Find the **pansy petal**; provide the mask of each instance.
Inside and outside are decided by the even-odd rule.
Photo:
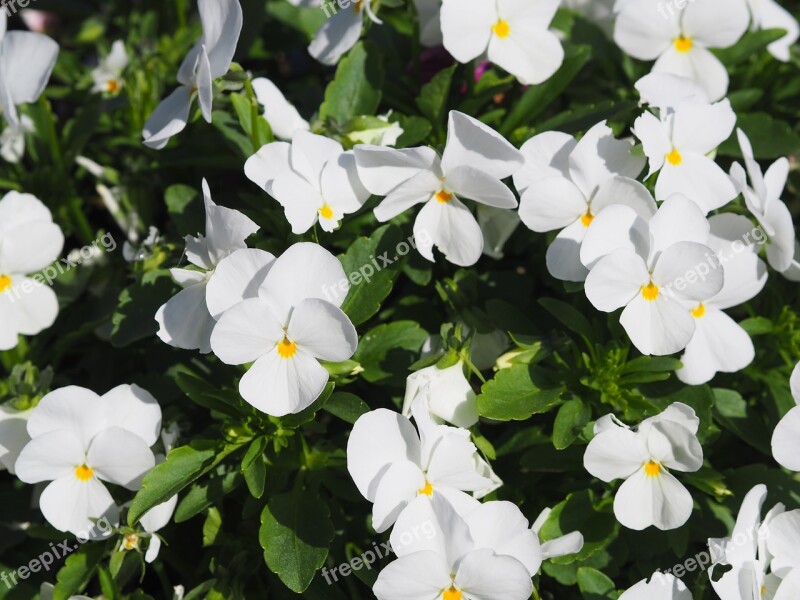
[[[735,44],[746,32],[750,19],[749,9],[745,0],[731,0],[724,3],[718,1],[710,2],[693,2],[688,4],[683,12],[682,19],[682,25],[686,36],[695,39],[706,47],[717,48],[727,48]]]
[[[283,174],[292,173],[290,158],[291,144],[284,142],[274,142],[263,146],[245,162],[244,172],[248,179],[255,183],[269,194],[273,196],[272,185],[274,180]]]
[[[7,93],[14,105],[36,102],[46,86],[56,62],[59,50],[58,44],[46,35],[25,31],[9,31],[2,38],[3,50],[0,54],[0,71],[2,71]]]
[[[285,97],[278,87],[269,79],[262,77],[252,80],[252,86],[259,104],[264,107],[264,117],[269,123],[276,137],[282,140],[290,140],[295,132],[302,130],[309,130],[310,126],[300,115],[297,110]]]
[[[374,500],[380,478],[392,463],[400,461],[409,461],[415,464],[420,464],[420,443],[418,435],[410,421],[398,413],[384,409],[380,409],[363,414],[356,422],[350,434],[347,446],[347,468],[361,494],[370,501]]]
[[[584,455],[584,466],[590,474],[606,482],[610,482],[616,479],[626,479],[642,467],[647,458],[647,449],[634,431],[618,426],[613,426],[595,435],[588,445]]]
[[[372,590],[378,600],[436,600],[442,595],[442,590],[448,587],[451,582],[449,574],[450,565],[447,565],[442,556],[434,552],[424,551],[402,557],[392,562],[381,570]]]
[[[247,249],[239,249],[223,259],[216,268],[206,287],[206,303],[211,316],[217,319],[227,310],[245,299],[258,297],[258,290],[275,259],[271,253],[258,249]]]
[[[521,220],[531,230],[539,233],[564,228],[578,220],[589,211],[586,197],[570,180],[559,176],[553,176],[540,179],[522,195],[519,212]]]
[[[641,257],[643,262],[650,250],[650,236],[647,220],[641,216],[632,208],[626,205],[612,205],[604,208],[592,218],[580,249],[580,256],[582,263],[591,270],[601,258],[619,250],[623,250]]]
[[[510,209],[517,209],[517,201],[512,191],[499,180],[480,170],[467,166],[453,168],[448,174],[446,182],[447,188],[461,198],[467,198],[485,205],[499,208]]]
[[[256,408],[269,415],[279,417],[300,412],[309,406],[319,397],[328,381],[329,377],[328,371],[310,354],[298,349],[295,355],[288,359],[282,358],[277,351],[272,351],[258,359],[240,380],[239,389],[242,398]]]
[[[559,233],[548,248],[546,255],[546,263],[548,271],[552,276],[560,280],[578,282],[585,281],[589,271],[581,261],[581,245],[588,229],[579,218]]]
[[[17,477],[25,483],[38,483],[66,477],[74,477],[75,468],[84,464],[86,459],[85,448],[80,438],[67,429],[49,431],[34,438],[27,444],[20,454],[15,466]]]
[[[669,355],[684,349],[691,339],[695,329],[694,320],[686,309],[679,303],[661,294],[654,300],[648,300],[641,294],[637,294],[633,301],[628,304],[620,317],[620,321],[634,345],[644,355]]]
[[[524,163],[524,156],[496,131],[476,119],[458,111],[451,111],[449,115],[447,144],[442,156],[442,168],[446,176],[457,167],[467,166],[475,168],[497,179],[504,179],[514,174]],[[460,10],[466,9],[461,5]]]
[[[424,488],[426,483],[424,475],[418,465],[409,461],[402,460],[391,463],[386,471],[380,477],[375,495],[373,510],[373,520],[372,525],[377,533],[382,533],[388,529],[394,524],[402,510],[407,506],[408,502],[417,496],[420,490]]]
[[[461,63],[466,63],[476,58],[486,51],[492,36],[492,27],[496,24],[498,17],[495,5],[481,0],[443,0],[441,11],[441,25],[443,37],[443,43],[448,52]]]
[[[336,306],[340,306],[349,291],[349,284],[342,265],[337,258],[318,244],[301,242],[290,247],[275,261],[259,291],[260,296],[266,301],[275,315],[284,325],[288,324],[292,309],[307,298],[317,298],[329,301]]]
[[[236,49],[243,23],[243,13],[239,0],[198,0],[198,7],[203,27],[203,35],[202,40],[207,50],[210,67],[210,73],[212,80],[221,77],[228,71]]]
[[[642,530],[652,525],[662,530],[676,529],[686,523],[691,515],[693,504],[691,495],[682,484],[669,473],[663,472],[656,476],[650,476],[645,473],[644,469],[640,469],[620,486],[615,497],[614,508],[616,517],[623,526],[636,530]]]
[[[84,482],[71,476],[58,479],[50,483],[44,490],[39,500],[40,508],[45,519],[56,529],[88,539],[92,537],[92,532],[99,526],[94,524],[92,519],[105,519],[106,523],[117,524],[119,511],[110,493],[98,479],[92,478]]]
[[[161,102],[148,119],[144,126],[143,132],[144,144],[149,147],[157,150],[165,147],[171,137],[179,133],[185,128],[188,121],[194,92],[188,86],[180,86]]]
[[[117,427],[110,427],[97,435],[92,441],[87,453],[86,462],[94,471],[97,478],[125,487],[131,490],[138,490],[141,486],[141,480],[144,475],[155,466],[155,458],[147,443],[137,435],[128,430]]]
[[[573,137],[565,133],[552,131],[536,135],[523,144],[520,150],[524,156],[525,162],[524,166],[513,175],[514,184],[520,194],[524,193],[531,185],[548,176],[557,176],[568,177],[568,161],[569,155],[577,143]]]
[[[74,432],[87,448],[91,438],[106,427],[104,404],[99,395],[88,389],[76,386],[68,386],[51,391],[43,397],[28,420],[27,430],[31,437],[35,438],[49,432],[64,429]]]
[[[429,201],[441,188],[442,181],[429,171],[421,171],[392,190],[386,197],[374,210],[375,217],[381,222],[388,221],[414,206]]]
[[[328,361],[337,362],[349,359],[355,351],[358,344],[358,339],[356,331],[351,321],[339,308],[327,301],[314,298],[309,298],[299,303],[294,310],[287,331],[288,337],[317,358]]]
[[[493,600],[500,598],[507,600],[527,600],[533,592],[533,585],[527,568],[518,560],[509,556],[500,556],[487,549],[482,549],[468,553],[459,564],[455,579],[456,585],[463,590],[469,600]]]
[[[158,309],[155,318],[159,325],[158,336],[162,341],[174,347],[192,350],[198,350],[204,354],[211,351],[210,338],[215,322],[208,310],[206,302],[206,285],[193,285],[182,290]]]
[[[116,426],[135,434],[145,441],[148,447],[154,445],[160,437],[161,430],[162,414],[160,406],[155,397],[146,390],[134,384],[123,384],[112,389],[100,397],[105,409],[106,421],[108,426]]]
[[[564,51],[560,39],[554,34],[535,25],[531,26],[525,23],[515,22],[511,26],[508,36],[504,38],[493,35],[490,40],[488,48],[488,56],[489,60],[515,76],[521,84],[526,85],[541,84],[552,76],[562,64],[564,59]]]
[[[214,328],[210,338],[210,346],[216,356],[225,364],[242,364],[254,361],[273,349],[285,336],[282,324],[272,312],[269,306],[260,298],[251,298],[243,301],[224,312]]]
[[[64,237],[60,227],[54,223],[43,220],[25,223],[3,232],[0,247],[0,267],[7,273],[29,274],[42,270],[56,260],[63,249]]]
[[[771,444],[772,446],[773,455],[778,463],[791,470],[800,472],[800,407],[795,407],[788,412],[778,424],[774,431]]]
[[[476,548],[484,548],[492,550],[499,555],[511,556],[515,558],[527,568],[532,577],[537,573],[542,563],[542,551],[537,536],[530,528],[529,522],[515,504],[505,501],[483,503],[466,517]]]
[[[670,47],[673,41],[680,33],[680,17],[681,11],[659,10],[663,4],[656,0],[642,0],[639,2],[626,4],[616,18],[614,33],[614,40],[625,53],[638,59],[647,61],[654,60]]]
[[[433,149],[426,147],[411,148],[398,150],[381,146],[365,145],[357,145],[354,150],[359,177],[367,190],[373,194],[386,197],[390,192],[422,171],[426,171],[438,179],[434,172],[440,174],[440,159]]]
[[[692,242],[679,242],[668,247],[660,256],[652,274],[652,281],[657,285],[664,288],[664,292],[685,300],[702,301],[712,298],[721,290],[724,282],[724,272],[714,251],[705,245]]]
[[[611,312],[626,305],[639,295],[642,287],[648,284],[649,276],[646,265],[640,256],[625,248],[616,250],[600,259],[591,270],[586,280],[585,289],[587,297],[597,309],[607,312]]]
[[[363,22],[363,14],[355,9],[356,3],[346,8],[342,9],[325,21],[315,34],[314,38],[308,48],[309,54],[324,65],[334,65],[338,62],[342,55],[349,51],[360,39]]]

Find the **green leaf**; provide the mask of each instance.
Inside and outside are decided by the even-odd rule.
[[[522,364],[501,370],[494,378],[483,385],[481,393],[477,399],[479,414],[487,418],[500,421],[521,420],[526,420],[532,415],[546,412],[550,410],[560,402],[562,388],[548,389],[541,389],[537,382],[542,383],[541,372],[533,366]]]
[[[570,330],[578,334],[588,341],[591,341],[594,337],[591,325],[586,317],[574,307],[564,302],[551,298],[540,298],[538,303]]]
[[[591,418],[592,414],[591,407],[577,397],[568,401],[561,406],[555,418],[553,433],[553,444],[556,449],[562,450],[568,447],[575,441]]]
[[[66,560],[63,567],[59,571],[57,575],[57,582],[53,591],[53,600],[67,600],[85,589],[91,580],[100,563],[106,555],[106,544],[98,542],[89,542],[79,547],[74,543],[75,550]]]
[[[729,69],[733,66],[748,60],[754,56],[764,52],[771,43],[785,36],[787,31],[780,29],[763,29],[758,31],[748,32],[734,45],[728,48],[722,49],[716,49],[713,51],[725,65]]]
[[[517,102],[500,127],[500,132],[507,137],[519,126],[524,123],[532,123],[537,116],[543,113],[558,96],[562,93],[578,74],[588,61],[591,55],[591,47],[584,45],[572,48],[565,57],[561,67],[552,77],[542,84],[530,86]]]
[[[359,42],[339,63],[334,80],[328,86],[325,92],[325,99],[320,109],[320,119],[325,120],[330,118],[342,124],[354,117],[364,115],[374,115],[380,103],[384,77],[384,72],[378,48],[369,42]]]
[[[370,408],[362,399],[352,393],[344,392],[336,392],[331,397],[323,409],[330,413],[348,423],[353,424],[357,421],[360,416],[369,412]]]
[[[350,290],[341,307],[357,327],[378,312],[382,303],[391,291],[394,281],[399,274],[404,255],[411,251],[411,241],[401,241],[401,233],[399,227],[390,224],[377,228],[369,238],[359,238],[352,243],[345,254],[339,257],[350,285]],[[341,285],[346,286],[348,280],[342,280]]]
[[[392,323],[379,325],[362,336],[354,358],[361,363],[363,369],[362,376],[371,383],[392,383],[400,385],[404,385],[408,369],[417,357],[422,346],[429,334],[414,321],[399,321]]]
[[[280,426],[285,429],[294,429],[311,421],[315,418],[316,413],[324,407],[331,395],[335,386],[333,382],[329,382],[323,390],[318,398],[308,407],[299,413],[287,415],[279,419]]]
[[[565,564],[585,559],[606,547],[617,537],[619,526],[613,513],[613,499],[609,498],[596,505],[589,491],[580,491],[569,495],[565,500],[554,507],[540,530],[540,538],[543,542],[563,536],[575,531],[580,531],[584,538],[584,546],[578,554],[558,558],[552,560]]]
[[[207,547],[213,545],[217,538],[221,530],[222,524],[222,515],[216,507],[211,507],[208,511],[202,530],[203,536],[202,546]]]
[[[742,129],[750,139],[756,159],[775,159],[794,154],[800,151],[800,137],[787,122],[779,120],[765,113],[738,114],[737,127]],[[718,148],[718,155],[742,159],[741,151],[735,133]]]
[[[456,62],[451,66],[442,70],[433,77],[430,82],[423,86],[419,95],[416,99],[416,103],[422,114],[426,117],[433,123],[441,123],[443,119],[446,106],[452,83],[453,76],[458,65]]]
[[[319,496],[297,488],[291,493],[283,494],[273,497],[266,506],[261,516],[261,527],[259,533],[259,541],[264,551],[264,559],[270,570],[278,575],[282,582],[295,593],[301,594],[308,588],[317,570],[324,564],[329,552],[329,546],[335,534],[328,506]]]
[[[127,516],[128,524],[133,527],[148,510],[164,502],[212,469],[231,453],[241,448],[241,445],[227,445],[217,440],[193,440],[190,444],[173,449],[164,461],[146,474],[142,483],[142,489],[135,495]]]
[[[214,386],[209,384],[193,374],[179,371],[175,376],[176,383],[187,396],[198,405],[208,409],[235,417],[241,417],[245,411],[237,392],[221,390]]]
[[[167,270],[154,270],[144,274],[141,283],[136,283],[123,290],[119,295],[117,308],[112,317],[111,344],[117,348],[124,347],[146,338],[154,336],[158,329],[158,325],[154,317],[159,307],[167,301],[174,292],[175,285]]]
[[[243,478],[240,472],[231,471],[216,477],[212,476],[199,483],[194,484],[180,500],[175,512],[174,520],[177,524],[184,522],[201,513],[211,506],[220,502],[227,495],[241,485]]]
[[[577,574],[578,585],[582,595],[585,600],[600,600],[614,597],[611,595],[615,590],[615,584],[611,579],[599,570],[589,567],[578,567]]]
[[[718,424],[767,456],[771,456],[771,433],[766,426],[758,411],[751,410],[743,397],[737,391],[728,389],[714,388],[714,418]]]
[[[753,336],[764,335],[772,333],[774,329],[774,325],[772,321],[764,317],[751,317],[740,322],[739,324],[751,337]]]
[[[203,215],[204,211],[198,188],[181,184],[176,184],[167,188],[164,198],[167,210],[180,235],[195,235],[204,229]]]

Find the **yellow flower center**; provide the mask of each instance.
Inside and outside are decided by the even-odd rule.
[[[119,88],[119,83],[115,80],[109,80],[106,85],[108,93],[113,93],[117,92]]]
[[[425,495],[429,497],[432,496],[433,492],[433,486],[429,483],[427,480],[424,487],[419,489],[418,491],[418,495]]]
[[[333,218],[334,214],[332,209],[327,203],[318,211],[320,216],[325,219],[329,219]]]
[[[693,41],[690,37],[680,36],[674,40],[674,46],[677,51],[681,53],[687,53],[692,49],[693,45]]]
[[[356,13],[361,13],[363,6],[364,0],[357,0],[354,4],[354,9]]]
[[[281,342],[277,344],[277,349],[278,353],[282,358],[287,359],[291,358],[295,355],[297,351],[297,347],[295,343],[288,340],[285,336]]]
[[[139,539],[137,534],[129,534],[124,537],[123,542],[123,548],[128,551],[134,550],[138,548],[138,541]]]
[[[449,202],[452,198],[452,194],[444,190],[440,190],[435,196],[437,201],[444,204]]]
[[[590,226],[594,219],[594,217],[590,211],[587,211],[581,218],[581,222],[583,226],[588,228]]]
[[[492,27],[493,31],[496,36],[502,39],[507,38],[510,34],[510,27],[507,21],[501,19]],[[459,595],[460,598],[460,592]]]
[[[706,311],[703,303],[700,303],[696,308],[691,311],[692,316],[695,318],[700,318],[704,316]]]
[[[681,153],[677,149],[673,149],[670,153],[666,155],[666,159],[671,165],[676,166],[680,165],[683,161]]]
[[[462,593],[460,590],[456,590],[453,586],[449,589],[443,591],[442,600],[462,600]]]
[[[4,292],[12,286],[12,282],[11,278],[3,274],[0,278],[0,293]]]
[[[84,482],[90,480],[93,476],[93,469],[84,464],[76,467],[74,474],[77,479]]]
[[[641,293],[645,300],[650,301],[655,301],[658,296],[659,292],[659,288],[652,281],[647,284],[649,285],[641,287]]]
[[[645,473],[648,477],[655,477],[660,475],[661,471],[661,465],[651,460],[644,465],[644,469]]]

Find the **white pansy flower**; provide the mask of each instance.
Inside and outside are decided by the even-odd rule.
[[[484,491],[493,485],[492,480],[480,473],[476,449],[467,430],[438,425],[429,416],[424,397],[414,403],[415,430],[408,418],[389,410],[379,409],[362,415],[353,427],[347,446],[348,470],[358,489],[373,505],[373,526],[377,532],[383,532],[391,526],[409,503],[419,496],[434,497],[444,496],[463,515],[471,510],[479,503],[465,492]]]
[[[18,410],[6,405],[0,405],[0,469],[6,468],[11,474],[15,474],[14,467],[19,454],[26,444],[31,440],[27,432],[27,421],[33,409]]]
[[[420,30],[420,41],[423,46],[428,47],[442,46],[443,42],[441,23],[441,12],[442,0],[414,0],[417,13]]]
[[[457,363],[444,369],[440,369],[435,365],[427,367],[413,373],[407,377],[406,388],[402,412],[404,416],[411,416],[413,402],[421,392],[426,397],[431,415],[441,422],[448,422],[458,427],[469,428],[478,422],[478,416],[476,395],[464,373],[464,364],[462,360]]]
[[[218,358],[227,364],[237,365],[253,363],[239,382],[239,391],[243,399],[262,412],[278,417],[299,412],[311,405],[320,395],[328,382],[329,374],[319,361],[341,362],[350,358],[356,350],[358,339],[354,326],[340,307],[349,290],[349,284],[341,264],[329,251],[314,243],[297,243],[284,252],[271,266],[255,297],[248,299],[225,311],[219,320],[211,336],[211,348]]]
[[[459,62],[466,63],[486,54],[488,60],[515,76],[524,85],[539,84],[550,78],[562,64],[564,57],[564,50],[558,37],[548,29],[561,0],[540,0],[533,2],[526,0],[442,0],[441,23],[444,47]]]
[[[769,572],[772,556],[768,548],[769,540],[776,532],[772,524],[784,511],[783,505],[779,504],[769,511],[762,521],[761,514],[763,505],[767,495],[766,485],[760,484],[749,491],[743,500],[731,535],[726,538],[713,538],[708,541],[713,563],[709,569],[709,577],[713,588],[721,600],[773,600],[775,592],[780,584],[780,578]],[[717,567],[722,565],[731,567],[720,576],[714,571],[721,571]]]
[[[9,122],[0,135],[0,156],[6,161],[10,163],[16,163],[20,162],[24,154],[25,146],[25,135],[35,131],[34,122],[26,115],[20,115],[16,122]]]
[[[738,192],[730,179],[709,155],[730,136],[735,126],[736,116],[727,99],[712,105],[697,103],[681,103],[674,111],[664,112],[658,117],[649,112],[642,114],[635,122],[633,132],[641,141],[649,163],[648,177],[658,172],[655,190],[656,199],[662,200],[673,194],[682,194],[690,198],[707,213],[723,206],[736,197]]]
[[[145,562],[150,563],[154,562],[159,555],[163,540],[155,533],[171,522],[179,497],[175,495],[167,501],[152,508],[141,517],[139,522],[147,535],[148,545],[145,554]],[[145,536],[138,533],[131,533],[123,537],[120,550],[138,550],[141,538]],[[164,456],[158,456],[157,462],[163,462]]]
[[[341,0],[341,2],[331,2],[336,12],[325,21],[315,34],[313,39],[308,48],[309,54],[324,65],[335,65],[343,55],[353,48],[360,38],[364,21],[364,16],[368,17],[373,23],[382,24],[372,9],[372,0]]]
[[[642,580],[626,591],[619,598],[619,600],[692,600],[693,596],[684,583],[673,575],[669,573],[655,572],[650,579]]]
[[[134,490],[139,490],[141,479],[156,463],[150,447],[157,441],[161,422],[161,409],[151,394],[135,385],[121,385],[101,396],[87,389],[74,386],[59,389],[44,396],[29,418],[27,427],[31,440],[22,451],[15,465],[17,476],[26,483],[50,482],[39,499],[40,508],[46,520],[57,529],[78,535],[93,530],[92,519],[105,517],[112,522],[117,522],[118,508],[103,482],[115,484]]]
[[[116,40],[112,45],[111,51],[108,56],[101,60],[99,66],[92,71],[92,77],[94,82],[93,91],[100,93],[117,94],[125,84],[122,75],[127,66],[129,61],[124,42],[121,40]]]
[[[747,0],[752,16],[752,26],[753,30],[774,29],[782,29],[786,31],[786,35],[767,46],[768,51],[777,59],[783,62],[788,62],[791,57],[791,49],[800,37],[800,27],[797,21],[789,11],[784,8],[775,0]]]
[[[627,54],[644,61],[655,61],[652,71],[668,73],[692,78],[704,87],[712,102],[723,98],[727,93],[729,77],[725,67],[709,49],[732,47],[746,31],[750,20],[748,8],[745,0],[698,0],[683,4],[681,9],[675,4],[661,0],[642,0],[623,4],[615,24],[614,40]]]
[[[353,151],[345,151],[337,141],[305,131],[295,132],[291,143],[276,142],[265,145],[245,163],[245,175],[274,198],[283,206],[286,216],[295,234],[305,233],[318,222],[325,231],[331,232],[338,228],[344,216],[358,211],[370,195],[359,180]]]
[[[542,559],[550,559],[579,553],[582,549],[584,544],[584,536],[578,531],[573,531],[557,538],[541,543],[542,555]],[[546,508],[540,514],[531,526],[531,530],[537,535],[537,539],[541,538],[540,533],[541,529],[551,514],[552,509]]]
[[[769,530],[769,535],[766,539],[767,549],[772,558],[771,563],[771,570],[777,577],[785,578],[794,570],[800,568],[800,509],[782,512],[773,516],[768,524]]]
[[[258,102],[264,109],[264,117],[270,125],[275,137],[281,140],[291,140],[294,134],[299,131],[308,131],[310,127],[309,123],[301,117],[298,111],[285,97],[279,88],[269,79],[262,77],[252,80],[252,86]]]
[[[535,184],[526,187],[520,201],[519,215],[525,225],[535,232],[561,231],[548,248],[546,262],[550,274],[559,279],[578,282],[584,281],[588,273],[580,258],[581,245],[595,217],[607,207],[617,203],[627,205],[646,220],[656,214],[657,206],[647,189],[634,179],[644,168],[644,159],[631,155],[632,141],[616,140],[611,129],[602,121],[593,127],[579,140],[553,145],[554,136],[546,134],[532,138],[521,149],[526,159],[526,170],[529,178],[535,170],[553,169],[559,173],[535,179]],[[520,180],[527,182],[524,175]]]
[[[217,320],[224,311],[242,300],[256,295],[258,286],[275,258],[272,254],[256,249],[247,249],[245,239],[258,230],[258,226],[250,219],[238,211],[216,205],[212,199],[207,182],[203,179],[203,189],[206,218],[206,236],[187,236],[185,253],[189,262],[200,270],[174,268],[170,270],[172,277],[184,289],[157,310],[155,318],[159,325],[158,337],[167,344],[178,348],[199,350],[203,353],[211,352],[210,336]]]
[[[243,15],[239,0],[197,0],[203,29],[202,37],[187,55],[180,67],[177,76],[180,86],[161,102],[145,123],[143,133],[144,145],[154,149],[163,149],[171,137],[179,133],[186,127],[194,99],[198,98],[203,118],[210,124],[212,120],[213,81],[227,73],[234,55],[243,23]]]
[[[503,259],[504,254],[504,248],[506,244],[521,223],[518,213],[516,212],[480,204],[477,208],[477,217],[484,240],[483,254],[497,260]]]
[[[688,309],[695,320],[695,331],[681,358],[683,366],[675,372],[677,377],[686,384],[699,385],[710,381],[717,372],[733,373],[743,369],[752,362],[755,356],[754,345],[747,332],[723,311],[748,301],[756,296],[767,283],[767,266],[757,255],[759,247],[753,236],[754,230],[753,224],[747,217],[727,213],[713,216],[709,220],[711,234],[706,244],[715,251],[723,267],[724,285],[719,293],[705,301],[689,303]]]
[[[372,146],[356,146],[355,153],[359,176],[370,193],[386,197],[374,211],[379,221],[386,222],[418,204],[425,204],[415,220],[414,233],[418,250],[427,260],[434,261],[433,246],[437,247],[451,263],[461,266],[472,266],[480,258],[484,245],[483,236],[477,220],[460,199],[467,198],[483,204],[505,209],[516,209],[517,203],[513,193],[501,180],[514,174],[523,164],[522,155],[498,133],[475,119],[457,111],[450,111],[447,144],[441,157],[430,147],[421,147],[401,150]]]
[[[800,363],[794,367],[791,377],[791,393],[798,406],[791,409],[778,424],[773,434],[772,441],[772,452],[777,462],[791,470],[800,472]]]
[[[669,73],[651,73],[638,80],[635,84],[635,88],[639,92],[642,102],[663,111],[674,109],[685,103],[706,105],[711,104],[704,88],[693,79]]]
[[[27,276],[45,268],[57,259],[63,248],[64,236],[59,226],[53,222],[50,210],[34,196],[11,191],[0,200],[0,321],[3,325],[0,329],[0,350],[8,350],[17,346],[19,335],[35,335],[53,325],[59,310],[56,293],[39,278],[34,279]]]
[[[713,249],[706,245],[710,229],[709,223],[695,204],[682,196],[676,195],[667,199],[648,223],[627,206],[619,205],[606,208],[594,221],[581,247],[581,259],[591,270],[586,280],[585,291],[590,302],[599,310],[611,312],[624,307],[620,321],[634,345],[643,354],[668,355],[684,349],[695,332],[696,322],[683,303],[707,301],[721,291],[724,281],[723,270]]]
[[[381,571],[372,590],[378,600],[404,600],[422,598],[449,600],[468,600],[498,598],[505,600],[527,600],[533,592],[531,577],[541,563],[541,549],[535,536],[517,507],[509,503],[488,503],[475,509],[481,512],[472,519],[461,517],[445,498],[436,495],[432,499],[420,497],[412,501],[400,516],[391,535],[391,545],[398,558]]]
[[[742,194],[748,209],[756,218],[767,237],[766,252],[768,262],[776,271],[783,272],[791,269],[795,253],[795,229],[791,213],[786,205],[781,199],[788,177],[790,167],[788,159],[782,157],[769,167],[766,173],[762,173],[760,165],[756,162],[750,141],[742,130],[738,128],[737,136],[744,159],[747,175],[739,163],[734,163],[731,169],[731,177]],[[750,185],[746,182],[749,175]]]
[[[36,102],[44,90],[55,65],[59,50],[58,44],[43,34],[25,31],[7,31],[7,12],[0,9],[0,91],[0,111],[6,120],[7,126],[0,141],[2,159],[14,163],[19,162],[24,154],[24,134],[33,130],[32,121],[25,116],[20,116],[16,107],[22,104]]]
[[[700,422],[693,409],[681,403],[673,403],[663,413],[645,420],[634,430],[618,421],[611,414],[598,420],[594,426],[595,435],[587,447],[584,457],[584,465],[589,473],[605,482],[624,479],[615,496],[614,511],[618,521],[624,526],[638,531],[653,526],[663,530],[676,529],[686,523],[691,515],[693,505],[692,496],[670,471],[693,472],[699,470],[703,462],[703,450],[696,436]]]

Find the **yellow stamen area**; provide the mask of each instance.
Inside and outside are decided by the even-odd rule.
[[[686,53],[690,51],[693,46],[693,42],[692,38],[681,36],[674,40],[674,46],[677,51],[681,53]]]
[[[496,36],[502,39],[507,38],[510,34],[510,27],[507,21],[501,19],[492,27],[493,31]]]
[[[356,13],[361,13],[363,6],[364,0],[357,0],[354,4],[354,9]]]
[[[76,467],[74,474],[77,479],[84,482],[90,480],[93,476],[93,469],[84,464]]]
[[[453,586],[447,590],[443,590],[442,600],[462,600],[462,593],[460,590],[456,590]]]
[[[704,316],[706,311],[705,308],[704,304],[700,303],[696,308],[691,311],[691,313],[694,318],[700,318]]]
[[[318,211],[320,216],[325,219],[329,219],[333,218],[334,214],[333,210],[327,203]]]
[[[583,226],[588,228],[590,226],[594,219],[594,215],[589,211],[587,211],[581,218],[581,222]]]
[[[281,342],[277,344],[277,349],[279,356],[285,359],[289,359],[295,355],[297,351],[297,347],[295,343],[288,340],[285,336]]]
[[[106,85],[108,93],[113,93],[117,92],[119,88],[119,83],[115,80],[109,80]]]
[[[762,585],[760,589],[760,596],[763,597],[766,593],[766,585]]]
[[[424,487],[419,489],[418,492],[419,495],[425,495],[429,497],[432,496],[433,492],[433,486],[430,484],[427,480]]]
[[[660,475],[661,471],[661,465],[651,460],[644,465],[644,469],[645,473],[648,477],[655,477]]]
[[[138,542],[139,538],[137,534],[129,534],[124,537],[123,542],[123,548],[128,551],[134,550],[138,548]]]
[[[648,285],[641,288],[641,293],[645,300],[650,301],[655,301],[658,296],[659,292],[659,288],[651,281]]]
[[[680,165],[683,161],[681,153],[677,149],[673,149],[670,153],[666,155],[666,159],[671,165],[676,166]]]
[[[3,274],[0,278],[0,293],[4,292],[12,286],[12,282],[11,278]]]
[[[444,190],[440,190],[435,196],[437,201],[444,204],[449,202],[452,198],[452,194]]]

